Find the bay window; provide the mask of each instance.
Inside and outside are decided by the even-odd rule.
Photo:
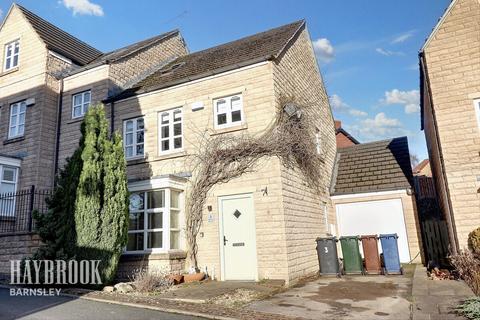
[[[215,128],[225,128],[234,126],[242,124],[244,122],[243,105],[242,94],[235,95],[221,98],[213,101],[214,109],[214,116]]]
[[[144,119],[142,118],[135,118],[135,119],[124,120],[124,126],[123,130],[124,134],[124,140],[125,156],[128,160],[130,158],[143,157],[145,152],[144,143],[144,136],[145,132]]]
[[[127,252],[145,251],[164,251],[181,248],[180,229],[181,231],[181,200],[182,192],[177,190],[168,188],[137,192],[132,192],[130,198],[129,228],[128,235]]]
[[[168,153],[176,151],[181,151],[183,148],[183,128],[182,109],[178,108],[173,110],[163,111],[158,113],[159,133],[159,154]]]

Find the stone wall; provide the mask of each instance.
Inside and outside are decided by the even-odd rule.
[[[40,239],[38,235],[34,234],[23,234],[19,235],[0,235],[0,281],[10,281],[10,272],[11,264],[10,260],[20,260],[26,257],[31,256],[40,245]]]

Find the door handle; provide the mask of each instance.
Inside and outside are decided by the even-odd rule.
[[[224,246],[225,246],[227,241],[228,241],[224,235],[223,238]]]

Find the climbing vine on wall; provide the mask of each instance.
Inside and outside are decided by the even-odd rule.
[[[187,201],[186,236],[192,265],[198,269],[198,251],[197,236],[201,228],[204,208],[208,192],[216,185],[225,183],[246,173],[256,171],[260,159],[268,157],[277,157],[286,168],[298,168],[303,174],[310,187],[319,190],[321,178],[322,158],[319,156],[315,142],[315,135],[317,131],[315,114],[309,106],[291,97],[283,97],[279,101],[275,119],[267,129],[260,135],[236,134],[202,135],[198,152],[194,155],[193,167],[194,177],[190,193]]]

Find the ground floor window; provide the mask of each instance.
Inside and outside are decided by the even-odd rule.
[[[12,195],[16,192],[17,186],[17,182],[18,168],[16,167],[5,165],[0,164],[0,216],[13,216],[15,211],[15,197]]]
[[[129,230],[128,237],[127,252],[144,251],[164,251],[172,249],[181,249],[181,219],[182,215],[181,204],[181,199],[182,193],[178,190],[168,188],[164,189],[160,189],[137,192],[132,192],[130,196]]]

